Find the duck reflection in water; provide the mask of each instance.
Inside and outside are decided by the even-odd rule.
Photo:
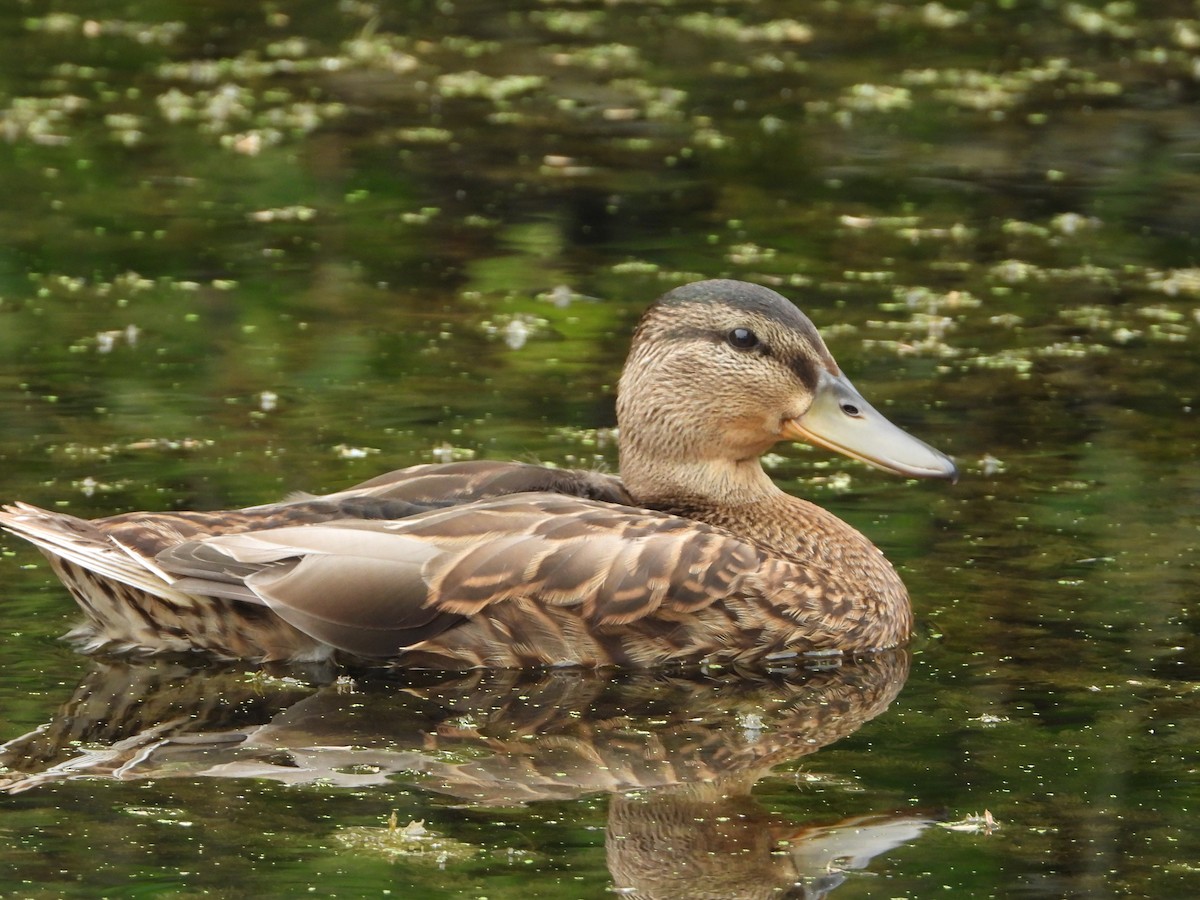
[[[377,676],[353,685],[344,678],[315,688],[295,679],[272,679],[240,669],[196,669],[165,661],[142,663],[96,661],[72,697],[45,726],[0,745],[0,790],[14,793],[73,779],[251,778],[359,789],[407,784],[472,806],[502,807],[609,794],[605,852],[614,886],[621,895],[637,897],[822,897],[844,880],[846,870],[866,867],[875,856],[916,838],[933,819],[920,811],[884,811],[821,824],[795,822],[765,809],[753,796],[753,785],[777,766],[798,760],[856,731],[889,707],[908,675],[908,651],[895,650],[819,671],[801,669],[749,679],[743,674],[548,672],[481,672],[466,676],[407,672],[402,681]]]

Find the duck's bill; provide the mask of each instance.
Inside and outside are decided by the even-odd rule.
[[[823,372],[812,405],[803,416],[785,421],[781,436],[788,440],[802,441],[821,446],[885,470],[910,477],[957,479],[957,469],[949,457],[894,425],[871,406],[844,376]]]

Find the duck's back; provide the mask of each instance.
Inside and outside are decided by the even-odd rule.
[[[298,494],[278,503],[222,511],[133,512],[90,521],[20,503],[0,509],[0,526],[38,546],[88,618],[67,637],[84,649],[151,653],[202,650],[227,658],[313,660],[328,657],[334,649],[293,627],[260,602],[240,602],[189,593],[173,587],[176,577],[160,568],[155,557],[182,544],[216,536],[336,522],[374,522],[403,519],[432,510],[449,508],[517,493],[546,492],[623,503],[631,502],[619,479],[602,473],[509,462],[470,461],[420,466],[390,472],[343,491],[321,496]]]

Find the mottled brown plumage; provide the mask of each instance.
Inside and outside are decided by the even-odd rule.
[[[759,456],[779,440],[807,440],[911,477],[954,477],[949,459],[888,423],[846,381],[810,321],[784,298],[764,288],[733,281],[709,281],[675,289],[650,308],[635,334],[617,395],[622,477],[512,463],[480,462],[406,468],[334,494],[233,511],[129,514],[88,521],[19,504],[0,513],[0,524],[40,547],[89,618],[75,634],[85,647],[149,652],[199,650],[235,658],[316,660],[340,653],[437,668],[517,667],[555,665],[644,667],[672,662],[761,662],[807,653],[867,652],[903,643],[912,627],[908,596],[893,568],[863,535],[821,508],[780,491],[760,467]]]

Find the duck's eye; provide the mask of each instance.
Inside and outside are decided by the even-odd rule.
[[[759,340],[756,334],[752,330],[741,327],[731,329],[727,337],[729,344],[736,349],[741,350],[748,350],[753,349],[759,345]]]

